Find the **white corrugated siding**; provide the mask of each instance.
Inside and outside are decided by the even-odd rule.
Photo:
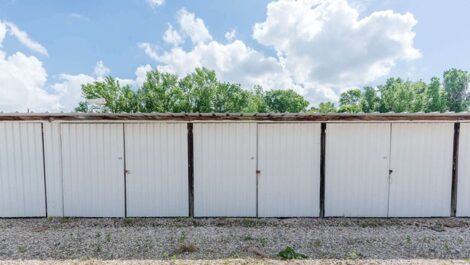
[[[453,123],[392,123],[391,156],[391,177],[389,211],[389,217],[417,217],[450,216],[452,169],[453,139]]]
[[[194,127],[194,205],[195,216],[256,216],[256,123],[196,123]]]
[[[46,179],[47,201],[47,212],[48,216],[54,216],[59,217],[63,216],[62,189],[62,176],[61,153],[60,130],[60,123],[52,122],[43,122],[44,144],[44,156]]]
[[[123,124],[101,124],[61,124],[62,153],[63,169],[64,215],[68,216],[91,217],[123,217],[125,214],[124,197],[124,153]]]
[[[189,216],[188,201],[188,186],[187,123],[143,123],[141,124],[125,124],[125,136],[126,168],[129,172],[126,179],[127,205],[127,215],[131,217],[140,216],[148,217],[163,216]]]
[[[41,123],[1,122],[0,124],[0,217],[37,217],[46,215],[45,191],[43,159],[42,134]]]
[[[260,172],[258,179],[258,216],[263,217],[312,217],[319,216],[320,178],[320,143],[321,125],[317,123],[288,123],[284,124],[258,124],[258,168]]]
[[[456,215],[461,216],[470,217],[470,123],[461,123],[460,128],[459,150],[458,173],[457,203],[457,210]]]
[[[388,204],[388,178],[390,143],[390,123],[344,123],[339,124],[327,124],[326,131],[325,178],[325,216],[370,217],[386,217]]]

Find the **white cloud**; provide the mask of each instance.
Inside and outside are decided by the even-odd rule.
[[[166,50],[158,50],[148,42],[139,45],[148,56],[159,63],[157,69],[183,75],[193,71],[195,67],[205,67],[215,70],[222,80],[241,83],[249,87],[257,83],[268,89],[293,88],[305,95],[314,103],[326,100],[336,100],[340,92],[348,88],[364,85],[388,74],[398,61],[410,61],[420,57],[422,53],[413,46],[414,35],[413,28],[417,22],[412,13],[400,14],[390,11],[378,11],[359,19],[359,12],[345,0],[281,0],[271,2],[267,8],[267,16],[264,22],[255,24],[253,30],[253,38],[263,45],[274,48],[277,57],[266,56],[261,52],[249,47],[240,40],[234,40],[236,32],[231,30],[224,35],[230,43],[224,44],[213,40],[202,19],[183,9],[179,11],[177,16],[180,27],[179,33],[191,38],[193,45],[188,51],[178,45]]]
[[[6,32],[7,32],[18,39],[18,41],[31,50],[44,55],[48,56],[48,53],[46,48],[39,43],[29,38],[28,34],[20,29],[14,24],[10,22],[4,20],[3,25],[4,23],[4,29],[6,26]],[[1,25],[3,23],[1,22],[0,22]],[[1,36],[1,31],[0,34]]]
[[[153,8],[155,8],[164,4],[165,0],[147,0],[148,4]]]
[[[298,83],[326,86],[336,95],[346,87],[368,83],[389,73],[393,66],[399,61],[408,61],[421,57],[420,52],[414,47],[413,42],[415,34],[412,30],[417,21],[411,13],[399,14],[392,11],[382,11],[373,13],[363,19],[359,19],[358,11],[349,5],[346,0],[301,0],[297,1],[282,0],[269,3],[267,10],[267,17],[265,21],[254,26],[253,37],[261,44],[273,47],[279,55],[279,59],[284,63],[287,69]]]
[[[213,39],[205,25],[204,21],[200,18],[196,17],[194,14],[189,12],[182,8],[178,13],[177,19],[180,26],[182,33],[189,37],[193,44],[205,43]]]
[[[90,83],[96,81],[94,77],[84,74],[73,75],[69,74],[61,74],[59,77],[60,81],[52,85],[52,87],[56,93],[59,98],[60,106],[60,110],[70,111],[74,109],[78,104],[82,98],[82,94],[81,87],[83,84]]]
[[[0,111],[9,112],[19,111],[24,112],[28,110],[39,112],[48,110],[57,111],[59,108],[58,96],[49,94],[44,88],[47,80],[47,74],[41,62],[35,56],[27,56],[20,52],[17,52],[10,56],[6,56],[1,50],[0,53]]]
[[[236,34],[236,30],[234,29],[230,31],[225,33],[225,38],[230,42],[235,38]]]
[[[110,70],[107,66],[104,65],[103,61],[98,61],[95,66],[94,69],[94,74],[98,80],[102,80],[107,76],[109,75],[111,71]]]
[[[150,71],[152,71],[152,67],[151,66],[147,64],[148,65],[143,65],[138,67],[135,72],[136,78],[135,82],[137,86],[142,86],[145,81],[146,81],[147,73]]]
[[[179,46],[181,43],[182,45],[183,40],[182,36],[177,32],[179,31],[174,30],[172,25],[170,24],[169,23],[168,28],[165,32],[163,38],[165,42],[174,46]]]

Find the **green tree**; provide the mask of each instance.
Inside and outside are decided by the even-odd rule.
[[[339,103],[339,107],[340,105],[338,112],[345,112],[356,113],[361,111],[360,103],[362,95],[362,93],[360,89],[351,89],[341,93]]]
[[[362,112],[367,113],[375,112],[379,110],[380,101],[380,97],[377,95],[377,91],[375,88],[371,87],[365,87],[359,104]]]
[[[105,104],[101,111],[102,112],[111,112],[115,113],[124,112],[130,113],[139,111],[139,101],[135,92],[128,85],[124,86],[120,86],[120,82],[111,77],[107,77],[102,81],[96,81],[92,83],[82,85],[82,94],[85,99],[93,99],[102,98],[105,100]],[[76,111],[88,111],[89,109],[88,103],[84,102],[80,102],[78,108],[77,106]]]
[[[304,112],[309,104],[309,102],[303,97],[291,89],[286,90],[270,90],[265,93],[265,101],[269,111],[274,112],[278,112],[282,113],[287,112],[293,113],[300,112]]]
[[[181,112],[189,110],[188,104],[182,90],[178,85],[178,77],[175,75],[167,73],[162,73],[158,71],[151,71],[147,73],[147,78],[142,87],[137,93],[140,101],[142,112]]]
[[[444,89],[442,88],[441,83],[438,77],[432,77],[426,92],[427,94],[426,99],[427,97],[426,108],[426,112],[442,112],[446,111],[447,107],[446,97]]]
[[[386,82],[386,84],[378,87],[380,92],[381,97],[379,109],[380,112],[395,112],[399,113],[401,112],[412,111],[413,107],[414,94],[411,86],[411,82],[403,80],[399,78],[389,78]]]
[[[322,113],[333,113],[337,112],[337,110],[334,104],[335,103],[329,102],[323,102],[321,103],[320,103],[318,108],[312,107],[309,111],[309,112]]]
[[[469,103],[469,95],[468,86],[470,77],[468,72],[458,69],[452,68],[452,69],[445,71],[443,76],[444,78],[444,89],[446,93],[447,97],[447,103],[449,110],[457,112],[466,111],[468,107]]]
[[[205,68],[197,68],[194,73],[192,73],[183,78],[179,83],[179,85],[186,96],[187,101],[189,106],[188,108],[188,112],[214,112],[214,97],[216,89],[219,84],[215,72],[209,70]]]
[[[423,112],[426,110],[427,100],[427,85],[426,83],[422,81],[417,81],[419,82],[410,82],[410,87],[412,91],[413,95],[412,104],[411,109],[407,111],[414,112]]]

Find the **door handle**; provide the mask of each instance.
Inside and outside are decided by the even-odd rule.
[[[132,172],[130,170],[126,170],[124,171],[126,175],[130,174]]]

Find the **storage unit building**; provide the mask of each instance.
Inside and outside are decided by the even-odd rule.
[[[467,162],[470,152],[470,114],[462,113],[422,114],[133,114],[0,114],[0,217],[76,216],[81,217],[311,217],[327,216],[354,217],[399,217],[470,216],[470,168]]]

